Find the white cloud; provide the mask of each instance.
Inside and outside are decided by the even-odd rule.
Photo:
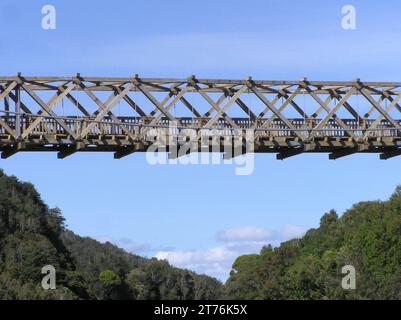
[[[284,241],[302,236],[305,232],[306,228],[294,225],[286,225],[280,230],[276,231],[254,226],[247,226],[227,229],[217,233],[216,239],[224,243],[223,245],[211,247],[204,250],[165,250],[157,252],[156,258],[168,260],[172,265],[193,270],[199,273],[204,273],[225,280],[228,276],[233,263],[238,256],[245,254],[259,253],[263,246],[270,243],[275,246]]]
[[[186,251],[161,251],[156,254],[156,257],[160,259],[166,259],[173,263],[182,265],[189,264],[195,264],[207,262],[221,262],[225,261],[228,257],[232,257],[233,253],[228,247],[222,246],[216,246],[208,249],[204,251],[200,250]]]
[[[245,254],[259,253],[262,247],[267,244],[278,245],[283,241],[300,237],[305,233],[306,228],[295,225],[286,225],[279,230],[272,230],[255,226],[246,226],[226,229],[221,231],[216,234],[216,240],[223,243],[220,245],[216,245],[206,249],[180,250],[170,247],[153,246],[147,243],[140,244],[128,238],[115,239],[107,235],[96,237],[96,240],[103,242],[110,242],[132,253],[148,256],[154,256],[159,259],[168,260],[173,266],[189,269],[199,273],[207,274],[218,278],[224,281],[228,276],[233,263],[238,256]]]
[[[197,272],[211,275],[222,279],[226,277],[231,267],[232,263],[238,255],[238,251],[232,249],[228,246],[215,246],[217,247],[212,247],[205,250],[172,251],[161,251],[156,254],[156,258],[160,259],[167,260],[173,265],[179,267],[189,269]]]

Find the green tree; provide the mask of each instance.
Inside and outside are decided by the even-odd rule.
[[[351,207],[340,218],[333,209],[322,216],[319,228],[309,230],[302,239],[287,241],[275,249],[264,247],[259,255],[247,255],[237,258],[233,265],[233,269],[226,284],[228,297],[236,299],[341,299],[400,299],[401,285],[401,188],[399,185],[388,201],[375,201],[361,202]],[[344,265],[352,265],[356,268],[357,290],[344,290],[341,286],[341,280],[343,276],[341,270]]]
[[[99,278],[102,284],[103,288],[103,294],[102,298],[105,299],[118,299],[119,297],[119,291],[121,284],[121,280],[119,276],[117,274],[110,270],[105,270],[100,273]]]
[[[145,286],[144,282],[145,274],[143,271],[138,268],[136,268],[131,270],[127,276],[126,280],[129,288],[131,292],[133,299],[138,300],[144,299],[145,290]]]

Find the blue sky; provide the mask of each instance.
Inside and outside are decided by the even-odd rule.
[[[80,1],[14,1],[2,0],[0,4],[0,26],[2,35],[0,75],[13,75],[20,71],[25,75],[72,75],[78,72],[87,76],[129,76],[137,73],[144,77],[186,77],[192,74],[209,78],[244,78],[250,74],[256,79],[298,79],[304,76],[314,80],[348,80],[358,78],[363,80],[400,81],[401,67],[401,24],[398,17],[401,5],[398,1],[236,1]],[[376,155],[355,155],[331,162],[325,154],[302,155],[278,162],[273,154],[255,155],[255,172],[248,176],[235,176],[235,165],[152,166],[147,163],[144,154],[133,155],[117,161],[108,153],[77,154],[59,161],[53,153],[22,153],[1,161],[0,166],[8,173],[35,184],[47,204],[61,208],[71,229],[79,234],[112,241],[129,250],[143,255],[167,258],[176,265],[190,268],[225,279],[234,258],[242,253],[258,251],[264,242],[276,243],[300,234],[307,228],[317,226],[323,213],[335,207],[340,214],[358,200],[386,199],[401,180],[400,170],[401,157],[381,162]],[[46,31],[41,28],[41,9],[44,4],[53,4],[57,11],[57,29]],[[358,29],[345,31],[341,27],[341,7],[347,4],[355,5]]]

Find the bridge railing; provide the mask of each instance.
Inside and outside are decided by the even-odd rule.
[[[203,129],[210,118],[179,118],[173,122],[165,117],[154,123],[155,117],[106,117],[97,122],[92,118],[69,117],[52,118],[44,117],[38,120],[38,116],[31,116],[23,115],[18,117],[14,115],[0,116],[0,135],[9,135],[6,126],[22,134],[28,132],[27,136],[50,135],[69,135],[65,127],[78,136],[90,125],[91,129],[86,132],[85,136],[104,135],[126,135],[127,131],[135,135],[139,135],[152,127],[172,127],[198,129]],[[330,119],[323,125],[319,126],[321,119],[295,118],[297,119],[288,119],[299,136],[306,137],[312,136],[317,137],[349,137],[351,132],[354,136],[387,137],[400,137],[401,133],[387,120],[361,119],[341,119],[346,129],[334,119]],[[282,120],[271,118],[259,119],[255,121],[248,118],[231,118],[234,122],[236,127],[221,117],[212,128],[221,129],[238,129],[255,130],[260,136],[275,137],[294,137],[294,130],[289,128]],[[375,127],[370,128],[376,122]],[[400,120],[396,121],[401,124]]]

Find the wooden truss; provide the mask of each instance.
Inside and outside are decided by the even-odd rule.
[[[255,131],[255,136],[253,152],[264,153],[277,153],[277,159],[282,159],[306,152],[328,152],[330,160],[360,152],[380,153],[381,160],[401,155],[401,108],[399,104],[401,97],[401,83],[349,81],[310,81],[303,79],[296,81],[260,81],[249,78],[242,80],[197,79],[193,76],[183,79],[141,78],[137,75],[127,78],[82,77],[79,73],[73,77],[24,77],[20,74],[10,77],[0,77],[0,149],[2,158],[6,158],[20,151],[58,151],[58,158],[64,158],[78,151],[112,151],[117,159],[132,153],[146,151],[150,144],[144,137],[151,128],[164,128],[174,126],[178,131],[188,129],[199,131],[209,129]],[[121,103],[125,108],[123,114],[119,110]],[[65,110],[64,103],[69,104]]]

